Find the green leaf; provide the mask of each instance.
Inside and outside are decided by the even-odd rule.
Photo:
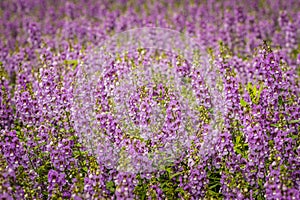
[[[87,173],[88,172],[88,168],[86,166],[82,168],[83,170],[83,171]]]
[[[240,105],[244,107],[248,106],[247,105],[247,102],[243,99],[240,99]]]
[[[264,83],[260,84],[260,87],[257,93],[256,94],[255,100],[257,104],[258,103],[260,98],[261,93],[264,87],[263,88],[263,84]],[[256,87],[255,86],[255,88],[256,88]]]
[[[274,140],[269,140],[268,145],[269,143],[269,146],[273,147],[274,145]]]
[[[74,135],[67,138],[70,140],[76,141],[78,138],[78,136]]]
[[[292,120],[288,122],[290,123],[288,124],[292,124],[299,123],[300,121],[300,120]]]
[[[209,189],[212,189],[220,185],[220,183],[217,183],[209,187]]]
[[[240,149],[236,148],[234,148],[235,152],[242,155],[242,153]]]
[[[79,158],[77,157],[81,156],[81,151],[73,151],[74,157],[75,158]]]
[[[281,107],[284,103],[283,98],[280,96],[278,98],[278,103]]]
[[[178,172],[170,176],[170,180],[171,179],[179,175],[185,173],[182,171],[180,172]]]
[[[74,70],[78,64],[78,60],[66,60],[63,62],[67,65],[72,65],[72,69]]]
[[[115,186],[113,181],[108,181],[106,184],[106,188],[112,193],[114,193],[115,189]]]
[[[249,91],[248,92],[252,91],[251,92],[253,91],[252,86],[253,88],[252,83],[249,82],[247,85],[247,88],[245,88]]]
[[[237,137],[236,135],[236,143],[239,144],[241,137],[239,134]]]
[[[40,176],[44,174],[48,171],[43,164],[42,166],[40,166],[37,170],[37,172]]]
[[[257,91],[257,87],[255,84],[253,87],[252,83],[249,82],[247,85],[247,88],[246,88],[250,96],[253,103],[258,104],[259,102],[260,97],[262,90],[263,92],[264,86],[262,82],[260,85],[259,91],[258,89]]]
[[[252,85],[252,90],[255,97],[257,94],[257,88],[255,84],[253,87]]]
[[[175,191],[181,193],[179,194],[184,194],[185,192],[183,188],[179,187],[178,188],[177,187]]]
[[[278,128],[282,127],[281,126],[280,124],[271,124],[270,126]]]
[[[169,176],[170,175],[172,170],[170,170],[172,169],[168,167],[164,169],[168,172]]]
[[[294,139],[294,140],[298,138],[298,135],[291,135],[288,137],[293,139]]]

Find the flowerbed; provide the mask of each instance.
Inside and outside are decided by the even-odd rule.
[[[0,2],[0,71],[1,77],[0,114],[0,198],[5,199],[231,199],[300,199],[300,4],[296,1],[252,1],[247,3],[230,1],[184,2],[173,1],[165,2],[130,1],[126,3],[105,1],[100,2],[91,0],[62,2],[58,1],[13,0]],[[183,33],[195,43],[192,61],[179,53],[166,51],[167,47],[174,47],[173,43],[162,40],[165,49],[154,49],[147,46],[124,50],[122,42],[105,46],[120,49],[120,53],[99,50],[105,42],[125,31],[146,27],[152,37],[156,30],[179,35]],[[158,42],[159,33],[153,41]]]

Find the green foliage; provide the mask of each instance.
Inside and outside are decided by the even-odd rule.
[[[231,125],[232,129],[232,138],[234,146],[234,151],[238,154],[242,155],[245,158],[249,157],[248,156],[248,143],[245,142],[245,140],[243,132],[241,131],[243,127],[240,123],[239,121],[233,121]]]
[[[262,92],[264,88],[263,83],[261,83],[259,89],[257,89],[257,85],[252,85],[252,83],[248,83],[247,88],[246,88],[250,96],[252,101],[254,104],[258,104],[260,99],[261,92]]]
[[[289,121],[289,124],[295,124],[300,122],[300,118],[299,120],[293,120]]]
[[[248,103],[243,99],[240,99],[240,105],[243,107],[247,107]]]
[[[109,181],[107,182],[106,183],[106,187],[111,193],[115,193],[114,192],[116,188],[115,185],[113,181]]]
[[[173,170],[171,166],[165,168],[165,173],[164,173],[158,178],[158,182],[160,183],[161,188],[166,196],[166,198],[170,199],[174,199],[178,198],[179,191],[181,191],[178,186],[178,182],[177,177],[179,174],[177,174],[175,175]]]
[[[138,181],[138,183],[134,190],[134,193],[140,198],[138,199],[144,200],[146,199],[146,195],[148,190],[150,181],[149,181],[145,179],[141,178],[140,174],[139,173],[136,177],[136,178]]]
[[[222,58],[227,59],[232,57],[233,55],[233,53],[230,49],[226,43],[225,45],[223,41],[220,41],[219,43],[220,53]]]
[[[221,174],[222,168],[217,169],[217,168],[213,166],[210,170],[208,167],[205,168],[207,172],[207,177],[209,182],[208,183],[207,189],[206,196],[208,199],[223,199],[222,196],[222,195],[219,190],[220,190],[221,186],[220,180],[221,178]]]
[[[298,55],[300,54],[300,44],[298,44],[298,48],[294,49],[291,50],[290,55],[291,58],[296,60]]]
[[[178,177],[184,174],[185,172],[186,171],[175,172],[172,166],[167,166],[169,167],[165,167],[163,173],[158,177],[152,176],[151,180],[141,178],[140,174],[137,175],[138,184],[137,185],[134,190],[134,193],[137,195],[138,199],[147,199],[151,197],[155,199],[157,198],[155,191],[152,190],[151,186],[154,185],[158,185],[165,195],[166,200],[167,199],[178,199],[179,195],[183,197],[185,198],[183,199],[189,199],[189,194],[180,187],[179,186],[178,187],[179,183]]]
[[[9,76],[8,73],[3,66],[3,64],[0,60],[0,78],[5,77],[3,78],[8,79]]]
[[[64,60],[64,64],[72,67],[73,70],[75,70],[78,65],[78,60]]]

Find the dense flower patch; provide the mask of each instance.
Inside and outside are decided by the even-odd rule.
[[[143,1],[116,2],[87,0],[81,1],[12,0],[0,2],[0,195],[1,199],[219,199],[300,199],[300,1],[263,0],[247,1],[199,1],[183,2],[172,0],[167,2]],[[96,53],[103,42],[124,31],[145,27],[158,27],[173,30],[190,36],[201,49],[191,61],[176,53],[144,47],[111,56],[101,55],[106,62],[99,65]],[[91,67],[96,67],[96,73],[89,77],[86,70]]]

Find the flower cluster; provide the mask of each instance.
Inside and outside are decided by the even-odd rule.
[[[300,1],[287,0],[227,1],[142,1],[111,1],[107,0],[61,1],[12,0],[0,2],[0,199],[224,199],[300,199]],[[140,30],[138,37],[143,36],[145,26],[149,31],[151,46],[127,48],[132,38],[117,37],[130,30]],[[178,38],[173,41],[161,34],[159,42],[155,40],[157,27],[167,32],[178,33]],[[195,44],[192,48],[182,49],[180,38],[188,36]],[[154,49],[155,45],[166,48]]]

